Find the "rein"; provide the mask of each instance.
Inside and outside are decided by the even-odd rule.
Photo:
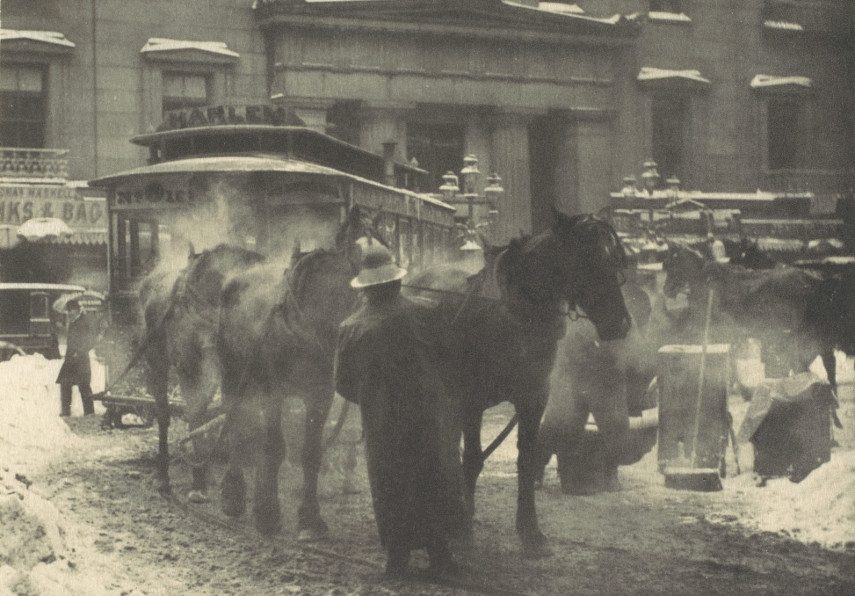
[[[171,292],[168,307],[156,325],[148,331],[123,370],[103,391],[93,394],[93,399],[99,399],[109,394],[110,390],[123,380],[130,371],[141,359],[156,333],[160,331],[168,319],[173,314],[178,302],[178,295],[177,286],[173,286],[173,291]]]

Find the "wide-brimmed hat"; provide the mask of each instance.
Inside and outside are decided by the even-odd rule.
[[[359,274],[351,280],[350,285],[354,288],[359,289],[391,282],[402,279],[407,273],[406,269],[400,267],[395,263],[390,251],[376,240],[361,238],[357,242],[361,250],[361,266]]]

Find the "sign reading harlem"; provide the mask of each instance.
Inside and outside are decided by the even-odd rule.
[[[19,225],[30,219],[41,217],[60,218],[73,228],[88,228],[102,226],[106,228],[105,199],[83,198],[76,189],[63,186],[49,186],[6,184],[0,184],[0,224]]]

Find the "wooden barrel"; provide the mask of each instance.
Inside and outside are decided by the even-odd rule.
[[[704,382],[699,384],[702,355],[702,345],[667,345],[658,349],[659,414],[658,441],[658,461],[660,471],[667,475],[667,469],[719,469],[724,459],[728,433],[727,404],[727,388],[729,376],[729,344],[709,344],[707,348],[704,366]]]

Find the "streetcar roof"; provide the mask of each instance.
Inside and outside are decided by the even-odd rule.
[[[290,147],[289,151],[298,151],[297,158],[305,157],[299,154],[300,148],[309,145],[316,145],[331,153],[340,153],[347,156],[346,161],[355,159],[368,161],[381,168],[385,160],[383,156],[320,131],[303,126],[262,124],[216,124],[164,130],[138,135],[129,139],[133,144],[150,147],[162,146],[166,143],[183,139],[222,139],[250,135],[261,135],[279,137],[284,147]],[[396,161],[393,166],[398,170],[418,174],[428,174],[425,170],[416,165]],[[181,159],[186,156],[177,156]]]
[[[13,282],[11,283],[0,283],[0,291],[35,291],[58,292],[85,292],[87,289],[82,286],[67,284],[41,283],[23,283]]]
[[[415,198],[438,207],[454,211],[454,207],[430,195],[418,193],[398,187],[394,187],[315,163],[269,154],[230,154],[230,155],[195,157],[162,162],[95,179],[89,182],[90,187],[109,187],[139,177],[179,174],[212,173],[256,173],[261,172],[315,175],[343,178]]]

